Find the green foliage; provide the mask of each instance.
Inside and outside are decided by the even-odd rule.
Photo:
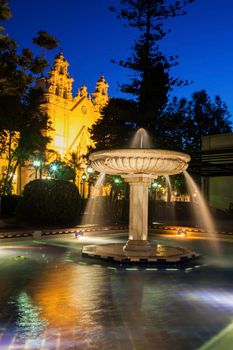
[[[82,221],[86,224],[114,225],[115,224],[128,224],[129,220],[129,202],[128,198],[124,198],[120,199],[115,197],[109,196],[103,196],[105,197],[99,196],[101,197],[89,198],[88,200],[88,204],[84,205],[84,211],[86,215],[83,216]]]
[[[105,219],[105,223],[112,224],[128,224],[129,220],[129,202],[128,198],[126,198],[120,199],[109,196],[108,197],[104,197],[104,207]]]
[[[38,46],[46,49],[51,50],[57,47],[59,44],[58,40],[44,31],[39,31],[36,38],[33,38],[33,43]]]
[[[6,34],[1,34],[0,37],[0,141],[1,157],[3,153],[6,161],[6,168],[0,186],[0,192],[4,194],[10,194],[12,189],[12,181],[17,167],[29,159],[33,152],[38,151],[43,154],[50,139],[46,136],[46,132],[51,128],[47,114],[41,111],[41,104],[43,101],[43,91],[39,89],[35,89],[33,86],[38,74],[42,73],[48,64],[44,57],[44,51],[40,56],[34,55],[30,49],[24,48],[20,51],[16,42]],[[38,45],[44,49],[52,49],[58,45],[57,40],[45,32],[39,31],[37,38],[32,40]],[[0,21],[10,17],[7,1],[0,1]]]
[[[118,62],[121,66],[132,71],[130,82],[121,86],[122,91],[129,94],[134,97],[135,101],[129,101],[121,99],[111,99],[109,103],[102,111],[102,116],[91,129],[91,135],[97,149],[121,148],[129,145],[129,142],[135,129],[142,127],[147,129],[153,139],[152,142],[157,147],[162,147],[167,144],[168,136],[164,140],[163,136],[163,126],[166,131],[166,124],[163,119],[168,100],[169,93],[173,86],[186,85],[188,82],[171,77],[170,70],[173,66],[177,64],[177,56],[165,57],[161,51],[158,44],[170,30],[164,30],[164,23],[167,19],[185,14],[184,8],[194,0],[171,1],[163,0],[159,1],[155,0],[120,0],[120,11],[113,8],[110,9],[117,13],[117,18],[125,20],[128,25],[137,29],[139,33],[139,37],[134,44],[131,57]]]
[[[132,137],[134,131],[133,127],[135,127],[135,122],[132,121],[135,117],[137,113],[136,105],[135,101],[118,98],[112,98],[105,107],[101,110],[101,116],[92,127],[89,131],[90,131],[91,137],[95,144],[97,150],[107,149],[114,148],[123,148],[128,145],[129,141]]]
[[[230,114],[226,105],[219,96],[216,96],[213,101],[207,94],[205,90],[201,90],[194,93],[190,102],[188,106],[188,112],[191,117],[191,127],[189,127],[190,134],[187,140],[188,141],[187,147],[190,149],[201,149],[201,137],[208,135],[225,133],[231,131]]]
[[[73,183],[67,181],[50,179],[52,180],[35,180],[27,184],[25,187],[19,209],[20,217],[27,222],[38,226],[43,225],[49,226],[64,225],[72,225],[78,222],[80,210],[80,197],[78,189]]]
[[[164,23],[167,19],[185,14],[184,7],[194,0],[183,0],[179,1],[175,0],[167,1],[169,0],[120,0],[121,7],[119,11],[111,8],[116,13],[118,18],[125,20],[128,25],[139,30],[139,37],[136,41],[132,49],[132,56],[125,60],[122,60],[118,63],[122,66],[135,72],[130,83],[122,85],[122,91],[128,93],[135,95],[137,99],[139,112],[138,126],[146,128],[155,132],[158,125],[158,117],[166,105],[170,89],[175,85],[180,85],[188,83],[170,77],[170,71],[171,67],[177,64],[177,57],[165,57],[159,48],[158,42],[163,39],[170,30],[164,30]]]
[[[107,185],[111,185],[111,190],[109,196],[111,200],[115,200],[119,199],[121,200],[127,198],[128,198],[129,192],[129,186],[124,180],[121,176],[113,175],[106,175],[105,178],[104,184]]]
[[[7,1],[5,0],[0,0],[0,21],[3,21],[8,19],[12,17],[12,13],[11,12]]]
[[[71,175],[70,180],[73,180],[74,184],[75,182],[78,169],[79,170],[81,170],[82,166],[82,161],[81,157],[76,153],[78,152],[70,152],[65,158],[65,164]]]
[[[21,197],[16,195],[12,195],[10,196],[1,196],[1,200],[0,198],[1,204],[1,217],[4,218],[14,217],[21,198]]]
[[[201,90],[194,93],[192,96],[191,100],[183,99],[179,100],[175,97],[168,106],[163,116],[162,125],[162,131],[165,136],[166,141],[168,145],[175,149],[188,151],[190,152],[201,149],[201,140],[202,136],[231,132],[231,127],[230,114],[226,105],[218,95],[213,99],[210,98],[205,90]]]
[[[75,171],[72,167],[68,165],[64,162],[60,161],[56,161],[48,165],[48,174],[54,178],[59,180],[63,180],[70,181],[70,180],[74,181],[75,179]]]
[[[183,194],[187,193],[187,191],[186,182],[183,174],[176,174],[178,175],[170,176],[171,185],[172,189],[176,191],[179,194]]]

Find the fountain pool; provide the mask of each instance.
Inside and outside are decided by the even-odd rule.
[[[231,236],[217,236],[223,255],[218,257],[209,247],[209,240],[214,239],[204,234],[189,236],[184,239],[167,236],[156,236],[156,242],[165,246],[173,246],[180,245],[185,248],[198,251],[205,256],[205,265],[182,269],[172,268],[157,269],[105,264],[100,264],[96,259],[82,259],[81,252],[83,244],[123,243],[127,237],[126,233],[114,234],[101,232],[93,236],[84,235],[83,240],[76,240],[73,235],[47,238],[41,241],[1,242],[0,253],[0,350],[57,350],[72,349],[95,350],[99,349],[108,350],[219,350],[232,348],[233,293],[232,273],[233,269],[233,240]],[[25,256],[25,259],[18,260],[17,256]],[[155,237],[151,237],[153,243]]]

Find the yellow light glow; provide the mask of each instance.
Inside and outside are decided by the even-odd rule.
[[[64,138],[61,136],[55,136],[54,139],[54,145],[57,147],[62,147],[60,148],[64,147]]]

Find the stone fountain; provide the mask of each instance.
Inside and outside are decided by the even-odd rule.
[[[198,256],[198,254],[182,248],[162,246],[158,244],[153,244],[148,241],[148,187],[158,176],[179,174],[187,169],[190,156],[186,154],[174,151],[151,149],[141,149],[126,149],[99,151],[91,154],[90,159],[95,170],[101,173],[119,175],[123,177],[125,181],[129,183],[130,189],[129,229],[129,236],[126,244],[108,244],[92,246],[87,246],[83,248],[83,255],[92,257],[118,261],[137,262],[148,262],[157,264],[164,263],[177,263],[183,261],[188,261]]]

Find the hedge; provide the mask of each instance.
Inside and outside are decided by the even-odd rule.
[[[79,218],[81,203],[80,195],[77,187],[72,183],[68,181],[51,179],[49,180],[39,179],[31,182],[26,185],[24,190],[22,199],[20,203],[18,213],[21,219],[22,219],[28,223],[39,226],[43,225],[47,226],[68,225],[72,225],[77,223]]]

